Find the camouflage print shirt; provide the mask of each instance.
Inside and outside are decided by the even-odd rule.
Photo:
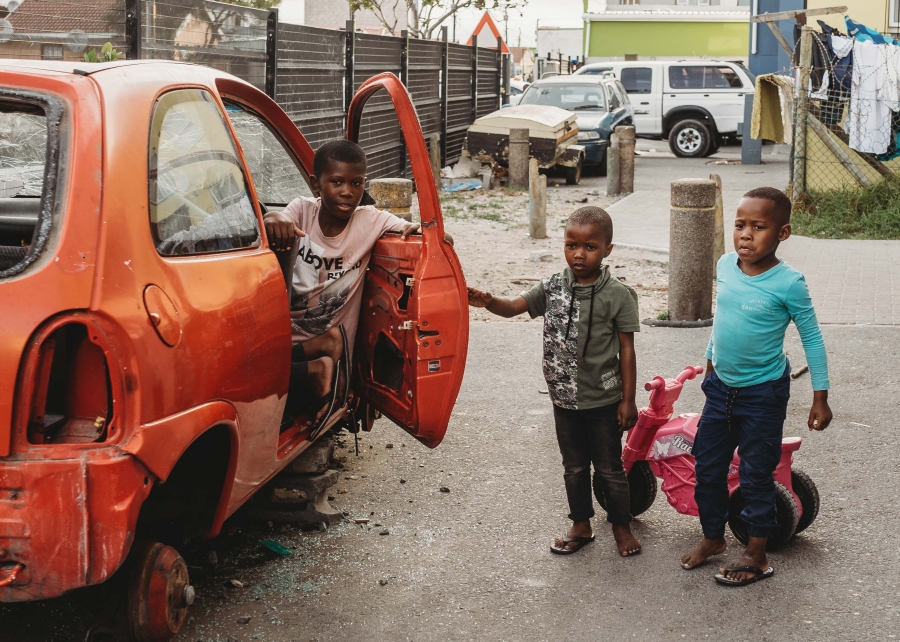
[[[619,366],[619,332],[638,332],[640,327],[636,292],[610,275],[609,266],[604,265],[600,277],[593,284],[577,284],[573,273],[569,269],[545,279],[523,294],[532,318],[543,316],[543,370],[551,399],[556,406],[568,409],[589,409],[617,403],[622,397],[622,382]]]

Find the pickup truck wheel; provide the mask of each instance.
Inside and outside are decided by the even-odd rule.
[[[583,164],[583,156],[579,156],[577,163],[575,167],[567,167],[565,172],[566,185],[578,185],[582,176]]]
[[[669,145],[672,153],[679,157],[698,158],[707,155],[712,143],[712,136],[706,125],[696,120],[689,119],[678,122],[672,129],[668,138]]]
[[[179,632],[186,620],[187,608],[194,602],[194,589],[190,584],[186,563],[175,549],[160,543],[145,543],[135,547],[132,556],[127,595],[127,615],[130,638],[135,642],[167,642]]]

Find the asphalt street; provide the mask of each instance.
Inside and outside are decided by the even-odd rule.
[[[805,424],[812,392],[807,374],[794,382],[785,434],[805,437],[794,465],[809,473],[819,486],[823,506],[816,523],[771,559],[777,574],[768,581],[741,589],[723,588],[713,582],[714,564],[686,573],[677,560],[700,536],[698,520],[675,513],[660,493],[654,506],[634,523],[645,552],[636,558],[620,559],[602,516],[593,520],[598,540],[569,558],[551,555],[547,546],[566,526],[566,505],[550,406],[540,368],[541,323],[473,323],[466,377],[444,444],[430,451],[384,419],[362,438],[359,459],[352,452],[352,436],[336,454],[348,457],[333,502],[349,519],[323,533],[302,533],[273,526],[246,526],[209,544],[220,557],[216,570],[194,574],[200,596],[178,641],[270,640],[274,642],[352,640],[607,640],[835,641],[891,640],[900,634],[898,512],[896,508],[895,409],[897,330],[884,327],[824,327],[831,369],[834,424],[823,434],[809,434]],[[85,618],[72,597],[34,605],[0,606],[1,639],[28,642],[83,639]],[[658,374],[673,376],[688,364],[701,364],[709,330],[646,328],[637,337],[639,384]],[[698,382],[688,383],[675,412],[699,411],[703,399]],[[259,539],[274,539],[293,551],[293,556],[274,559],[259,555]],[[786,346],[795,366],[805,362],[797,335],[792,330]],[[716,561],[725,563],[737,555],[737,543],[728,535],[731,550]],[[637,403],[644,406],[648,394],[640,390]],[[371,519],[365,526],[352,523],[355,518]]]

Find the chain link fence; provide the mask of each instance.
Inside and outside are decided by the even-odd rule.
[[[791,186],[793,201],[814,208],[816,199],[833,192],[859,189],[896,179],[900,166],[900,46],[861,41],[835,34],[820,33],[804,26],[795,47],[793,77],[781,91],[783,111],[792,115],[792,161]],[[793,92],[794,82],[809,90]]]

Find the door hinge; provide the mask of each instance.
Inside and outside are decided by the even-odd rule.
[[[404,323],[399,324],[398,329],[401,330],[410,330],[414,329],[415,325],[414,321],[409,320],[407,321],[402,322]]]

